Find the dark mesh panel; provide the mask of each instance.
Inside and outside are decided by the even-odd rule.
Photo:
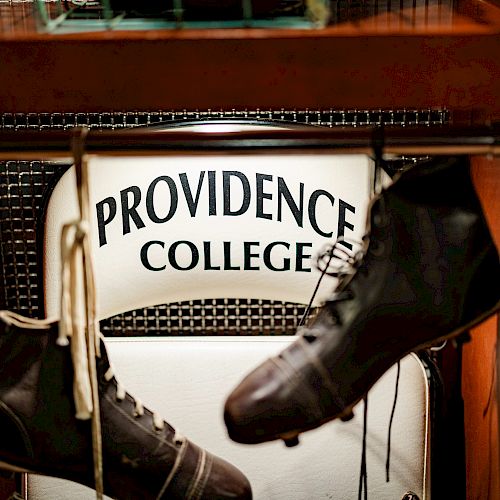
[[[5,161],[0,163],[0,256],[2,267],[2,292],[0,298],[0,306],[22,313],[29,316],[38,317],[42,300],[39,288],[41,256],[38,251],[39,239],[42,235],[37,233],[37,220],[41,215],[44,194],[51,179],[57,171],[68,167],[34,161]]]
[[[101,322],[101,329],[104,335],[112,335],[118,332],[124,336],[165,334],[176,335],[272,335],[294,334],[305,307],[300,305],[275,301],[248,299],[204,299],[170,304],[136,310],[126,314],[122,314]]]

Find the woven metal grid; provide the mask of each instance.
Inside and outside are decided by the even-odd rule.
[[[44,200],[51,186],[69,166],[36,161],[0,161],[0,308],[7,308],[36,318],[43,314],[43,302],[41,294],[41,220]],[[216,298],[208,300],[189,301],[145,308],[121,314],[102,322],[101,327],[104,335],[269,335],[294,334],[305,307],[300,305],[273,301]],[[448,112],[439,110],[365,111],[332,111],[286,110],[268,111],[259,110],[226,112],[208,110],[202,111],[131,113],[92,113],[0,114],[0,129],[64,129],[79,125],[107,129],[195,120],[238,119],[290,121],[331,127],[341,125],[355,126],[368,124],[438,126],[448,122]]]
[[[412,109],[390,110],[362,110],[358,109],[348,110],[258,110],[232,111],[217,110],[165,112],[71,113],[8,113],[0,114],[0,128],[9,129],[64,129],[80,126],[114,129],[194,120],[198,121],[224,119],[239,119],[284,121],[330,127],[343,126],[383,125],[388,126],[440,126],[449,122],[449,111],[437,109],[416,110]]]
[[[250,335],[274,335],[293,334],[297,328],[297,324],[304,311],[304,307],[296,304],[274,301],[247,299],[204,299],[163,305],[136,310],[126,314],[117,315],[101,323],[101,330],[104,335],[112,335],[117,332],[124,336],[147,335],[161,334],[166,331],[170,335],[233,335],[237,334]]]
[[[56,172],[57,167],[48,163],[21,161],[0,162],[0,263],[2,267],[2,293],[0,299],[0,305],[37,318],[40,307],[39,282],[39,274],[40,256],[38,250],[39,236],[36,231],[37,220],[40,216],[43,194],[51,178]]]

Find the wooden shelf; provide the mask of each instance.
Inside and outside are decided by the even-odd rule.
[[[460,2],[452,9],[441,2],[429,0],[425,6],[365,12],[335,11],[335,25],[319,30],[236,29],[192,30],[117,31],[55,35],[36,32],[29,8],[1,7],[2,23],[0,29],[0,88],[2,92],[0,112],[91,112],[201,109],[361,109],[414,109],[445,108],[483,120],[500,118],[500,8],[497,4],[476,0]]]
[[[115,31],[58,35],[37,32],[30,3],[0,4],[0,113],[71,113],[131,111],[233,109],[449,109],[454,123],[500,121],[500,0],[454,0],[452,9],[441,0],[424,0],[421,6],[404,7],[407,0],[392,1],[399,6],[390,10],[374,0],[363,0],[361,10],[335,9],[333,25],[321,30],[275,30],[270,29]],[[488,490],[492,500],[500,500],[497,452],[499,447],[496,424],[498,401],[483,415],[489,395],[485,382],[492,379],[489,361],[496,339],[498,316],[484,327],[487,333],[473,334],[473,343],[464,350],[464,396],[465,400],[468,498],[486,498]],[[482,181],[477,190],[492,202],[491,214],[497,215],[500,160],[475,159],[476,177]],[[0,498],[5,499],[13,488],[13,483],[0,480]],[[491,225],[499,242],[500,224],[497,216]]]

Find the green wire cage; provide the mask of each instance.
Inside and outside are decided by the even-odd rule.
[[[39,30],[56,34],[112,30],[190,29],[224,28],[294,28],[298,29],[319,28],[326,25],[330,17],[330,0],[145,0],[57,0],[51,3],[44,0],[37,0],[35,4],[37,13]]]

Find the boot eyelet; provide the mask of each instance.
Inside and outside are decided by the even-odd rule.
[[[377,241],[371,243],[369,249],[370,253],[377,257],[382,256],[385,252],[385,246],[383,242]]]
[[[315,334],[309,333],[305,333],[307,334],[302,335],[303,339],[308,343],[310,344],[314,342],[317,338]]]
[[[375,214],[373,217],[373,222],[374,226],[378,227],[382,227],[386,225],[387,221],[387,219],[383,216],[380,214]]]

